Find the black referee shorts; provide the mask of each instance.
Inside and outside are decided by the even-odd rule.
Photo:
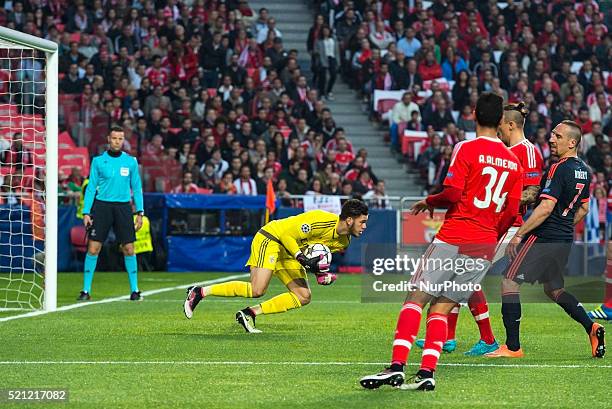
[[[506,272],[505,277],[514,281],[520,284],[524,282],[533,283],[538,282],[544,284],[548,284],[553,290],[565,287],[563,274],[567,264],[572,245],[572,242],[552,242],[548,240],[540,238],[534,235],[530,235],[524,238],[517,251],[517,255],[512,261]]]
[[[109,232],[112,227],[118,242],[121,244],[133,243],[136,239],[132,209],[130,203],[110,202],[95,200],[92,209],[91,216],[93,220],[93,224],[89,232],[89,239],[103,243],[107,239]]]

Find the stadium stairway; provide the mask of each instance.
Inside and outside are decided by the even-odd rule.
[[[417,174],[406,172],[406,167],[395,158],[383,141],[384,131],[379,130],[378,126],[369,121],[367,115],[362,110],[360,101],[355,98],[355,94],[339,77],[334,88],[334,101],[327,101],[337,125],[343,127],[355,150],[365,147],[368,151],[368,162],[376,176],[385,180],[386,184],[386,193],[390,196],[418,196],[422,194],[422,187],[417,183],[418,179]],[[278,28],[283,36],[283,43],[286,50],[294,49],[298,50],[298,62],[305,75],[310,78],[310,57],[306,49],[306,41],[314,16],[312,9],[307,4],[307,0],[251,0],[249,3],[256,13],[262,7],[268,8],[270,16],[276,19]]]
[[[348,87],[338,76],[338,81],[334,87],[334,101],[327,101],[337,125],[343,127],[355,150],[365,148],[368,152],[368,162],[377,177],[385,180],[387,196],[421,196],[423,188],[418,183],[418,176],[412,172],[407,172],[405,165],[399,162],[392,154],[388,146],[384,141],[386,130],[380,130],[377,124],[369,121],[367,114],[363,112],[361,101],[355,97],[355,92]]]
[[[276,27],[282,34],[283,43],[284,49],[288,51],[295,48],[298,52],[298,63],[302,69],[303,73],[309,77],[310,57],[306,48],[306,41],[309,29],[313,21],[312,12],[304,0],[250,0],[249,4],[258,16],[259,8],[266,7],[269,11],[269,16],[276,18]]]

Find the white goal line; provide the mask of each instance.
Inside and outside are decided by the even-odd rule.
[[[17,315],[0,318],[0,322],[4,322],[23,318],[34,317],[56,312],[61,312],[94,305],[104,304],[121,301],[129,300],[130,295],[125,295],[123,296],[107,298],[96,301],[82,302],[66,305],[58,308],[54,311],[39,310]],[[216,279],[197,282],[170,287],[166,287],[154,290],[144,291],[140,294],[144,297],[166,292],[183,289],[185,289],[190,286],[204,286],[214,284],[231,280],[244,278],[249,276],[249,273],[244,273],[221,277]]]
[[[388,365],[388,362],[304,362],[278,361],[219,361],[191,360],[189,361],[0,361],[0,366],[5,365],[88,365],[92,366],[103,365],[132,365],[136,366],[149,365],[205,365],[228,366],[328,366],[379,366]],[[590,365],[568,364],[506,364],[484,363],[439,363],[438,366],[459,367],[468,367],[472,368],[476,367],[493,368],[538,368],[577,369],[612,369],[612,365]],[[408,363],[409,366],[415,366],[420,365],[417,363]]]

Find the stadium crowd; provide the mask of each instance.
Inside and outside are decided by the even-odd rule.
[[[311,31],[321,31],[327,21],[332,22],[340,50],[342,76],[376,112],[379,107],[373,105],[373,94],[376,90],[385,91],[402,90],[407,91],[390,112],[392,146],[399,151],[401,135],[397,132],[404,129],[427,132],[428,139],[414,156],[428,190],[438,191],[445,176],[453,146],[476,128],[472,112],[479,94],[487,90],[501,95],[509,103],[524,101],[530,111],[526,119],[525,134],[540,150],[548,165],[550,161],[550,151],[547,140],[552,126],[565,119],[576,120],[582,127],[585,135],[580,153],[596,171],[598,186],[608,191],[612,180],[612,158],[609,139],[611,128],[612,78],[609,74],[612,54],[611,39],[607,29],[611,14],[601,9],[597,1],[538,0],[517,2],[433,0],[427,9],[422,1],[327,1],[320,4],[321,17],[317,18]]]
[[[585,134],[581,154],[596,171],[598,195],[606,198],[612,181],[612,154],[610,150],[612,79],[609,75],[612,46],[607,23],[611,17],[594,1],[454,1],[436,0],[425,5],[423,1],[321,1],[306,41],[312,67],[299,66],[297,50],[286,50],[274,17],[264,8],[255,12],[246,1],[151,1],[28,1],[10,3],[0,14],[3,25],[60,43],[60,108],[62,124],[79,146],[86,146],[92,156],[104,149],[106,132],[113,122],[122,125],[126,133],[126,149],[140,159],[146,191],[261,194],[270,178],[281,198],[291,194],[384,194],[384,182],[377,179],[369,165],[366,150],[354,150],[348,137],[325,103],[332,99],[337,72],[355,89],[374,114],[373,92],[401,90],[406,92],[389,113],[392,147],[399,150],[402,129],[427,132],[428,138],[413,158],[428,190],[439,190],[454,145],[475,129],[472,109],[480,92],[493,90],[510,102],[524,101],[530,111],[525,124],[525,135],[534,142],[549,164],[550,152],[547,141],[551,125],[567,118],[579,122]],[[62,175],[64,190],[75,192],[82,175]]]
[[[0,15],[4,26],[56,41],[60,46],[60,122],[79,146],[86,146],[91,157],[105,149],[105,136],[113,123],[122,126],[126,136],[125,150],[138,157],[142,169],[145,191],[193,193],[264,194],[268,180],[272,179],[281,198],[294,194],[363,194],[384,191],[384,181],[378,181],[368,164],[366,150],[354,150],[341,125],[336,123],[324,100],[334,94],[322,96],[309,82],[304,67],[299,67],[297,50],[286,50],[274,17],[264,8],[255,12],[245,0],[216,1],[200,0],[186,2],[168,1],[53,1],[15,1]],[[74,193],[83,177],[76,172],[61,175],[63,191]]]

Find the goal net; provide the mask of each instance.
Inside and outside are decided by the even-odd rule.
[[[0,314],[15,310],[56,309],[57,202],[57,47],[54,43],[8,29],[0,27]]]

